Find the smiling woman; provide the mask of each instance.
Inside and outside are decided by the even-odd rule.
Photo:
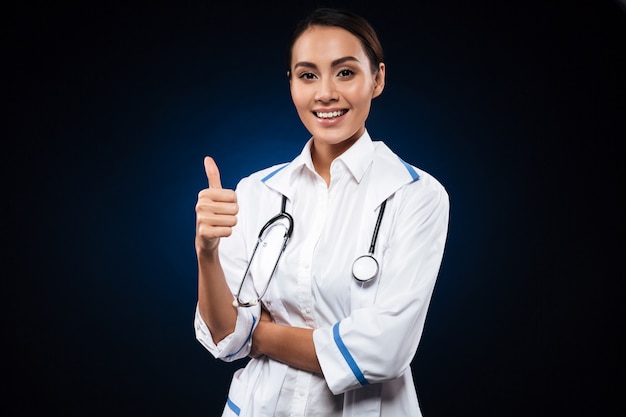
[[[351,33],[340,27],[324,26],[312,26],[300,35],[291,47],[292,70],[288,72],[292,99],[302,122],[315,138],[313,145],[313,163],[318,174],[329,184],[330,180],[330,166],[333,160],[356,142],[365,132],[365,122],[370,112],[371,100],[383,92],[385,77],[385,66],[382,60],[382,51],[369,58],[359,39]]]
[[[385,75],[382,48],[372,27],[361,17],[344,10],[318,9],[297,26],[289,47],[288,74],[292,100],[301,121],[311,135],[298,156],[289,163],[270,166],[242,179],[234,190],[222,188],[220,172],[212,156],[204,159],[209,187],[199,193],[196,208],[196,250],[198,265],[198,298],[195,325],[197,339],[215,357],[228,362],[250,358],[245,367],[235,372],[222,416],[319,416],[334,417],[354,415],[374,417],[421,416],[410,364],[416,354],[444,251],[448,229],[449,203],[447,191],[432,175],[401,159],[384,142],[372,140],[366,126],[372,101],[384,91]],[[289,219],[289,225],[275,230],[271,228],[274,219]],[[359,260],[367,260],[366,272]]]
[[[244,416],[257,406],[279,415],[287,406],[300,415],[348,413],[344,405],[356,396],[377,399],[369,389],[382,386],[382,415],[400,404],[397,392],[412,398],[413,384],[396,390],[394,381],[419,342],[411,367],[423,416],[604,416],[624,405],[619,379],[624,377],[624,295],[623,170],[626,14],[623,1],[519,2],[418,1],[411,13],[399,2],[321,1],[271,2],[177,2],[12,2],[7,14],[8,117],[3,152],[4,215],[2,269],[4,379],[5,383],[1,415],[18,416],[46,414],[70,416],[220,416],[233,378],[231,404]],[[315,29],[340,27],[360,41],[373,74],[385,63],[385,87],[372,102],[365,135],[331,162],[329,185],[314,168],[310,149],[321,148],[298,117],[289,89],[293,63],[285,57],[296,18],[306,15],[312,3],[346,5],[370,18],[385,48],[382,60],[370,30],[333,12],[316,19]],[[227,362],[217,359],[196,340],[192,326],[197,301],[223,310],[198,289],[193,205],[206,182],[201,159],[210,154],[219,165],[222,187],[234,189],[241,178],[272,165],[292,161],[244,179],[236,190],[238,212],[231,236],[219,240],[219,259],[227,284],[225,312],[234,311],[240,327],[228,325],[224,337],[206,316],[224,357],[239,350],[252,329],[244,321],[256,319],[252,340],[239,353],[257,359]],[[405,161],[436,175],[451,197],[451,219],[444,257],[422,334],[419,329],[436,259],[412,241],[431,241],[426,230],[430,177],[390,156],[380,165],[381,144],[368,138],[379,138]],[[231,307],[262,225],[281,211],[283,191],[295,225],[273,278],[269,281],[283,238],[275,228],[255,257],[242,289],[242,303],[261,297],[259,310]],[[377,277],[361,285],[353,279],[352,263],[368,250],[386,193],[393,197],[386,203],[373,253],[380,266]],[[310,359],[308,343],[299,348],[295,327],[313,333],[313,348],[323,373],[302,370],[281,356],[294,349],[303,361]],[[320,103],[321,109],[346,110],[353,104],[337,71],[333,103]],[[389,192],[405,171],[413,183]],[[314,56],[305,58],[320,70],[328,68]],[[339,111],[316,116],[341,119]],[[355,114],[352,108],[337,125]]]

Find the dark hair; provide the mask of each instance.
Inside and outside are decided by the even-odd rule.
[[[291,77],[291,69],[292,49],[297,39],[301,36],[304,31],[313,26],[320,26],[339,27],[344,29],[356,36],[360,41],[370,62],[373,73],[377,72],[380,63],[384,62],[383,57],[383,49],[376,32],[368,21],[362,17],[354,13],[344,9],[324,8],[317,8],[308,16],[298,23],[293,33],[287,49],[287,68]]]

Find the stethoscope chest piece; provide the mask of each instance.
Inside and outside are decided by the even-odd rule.
[[[262,228],[245,271],[238,290],[233,302],[233,307],[251,307],[258,304],[266,292],[278,266],[281,257],[290,238],[293,231],[294,222],[292,216],[285,211],[287,197],[283,195],[280,213],[268,221]],[[247,302],[241,301],[241,293],[257,250],[260,244],[265,245],[264,236],[267,230],[271,229],[276,222],[280,223],[281,219],[286,222],[282,245],[276,261],[270,274],[268,280],[260,294],[255,298]],[[352,265],[352,274],[354,279],[362,283],[366,283],[376,278],[379,273],[379,264],[374,256],[376,243],[381,222],[387,201],[385,200],[381,204],[368,253],[360,256],[355,259]]]
[[[387,201],[385,199],[381,204],[370,246],[369,253],[360,256],[355,259],[352,265],[352,274],[355,279],[362,283],[370,281],[378,275],[379,269],[379,264],[374,256],[374,252],[380,226]]]
[[[357,257],[353,263],[352,268],[352,274],[354,278],[358,281],[363,282],[367,282],[373,279],[377,276],[379,269],[379,265],[377,260],[370,254],[368,254]]]

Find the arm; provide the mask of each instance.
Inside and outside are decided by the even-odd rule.
[[[419,180],[395,193],[393,206],[395,215],[387,219],[391,221],[389,235],[383,236],[380,245],[383,275],[378,278],[375,300],[353,308],[349,316],[337,322],[330,328],[317,328],[313,334],[315,348],[325,379],[331,391],[337,394],[368,384],[388,381],[398,377],[407,371],[416,352],[421,336],[429,304],[441,262],[447,233],[449,202],[445,189],[432,178],[424,173]],[[353,290],[362,291],[354,286]]]
[[[216,343],[234,331],[236,319],[236,312],[232,305],[232,295],[226,283],[223,270],[222,270],[217,251],[206,251],[197,249],[198,267],[198,308],[201,316],[210,330],[214,340]]]
[[[262,355],[266,355],[274,359],[296,368],[312,372],[321,373],[321,368],[315,350],[313,339],[313,329],[301,328],[277,324],[271,321],[270,314],[263,310],[260,321],[253,334],[253,348],[252,357],[257,357]]]
[[[205,157],[205,169],[210,187],[199,192],[196,208],[196,234],[195,243],[198,265],[198,309],[202,318],[211,332],[215,343],[234,331],[237,318],[237,313],[232,304],[232,294],[227,284],[218,254],[218,249],[220,238],[229,236],[232,232],[232,227],[236,224],[238,208],[234,191],[222,189],[218,169],[212,158]]]
[[[251,356],[255,357],[263,354],[294,367],[314,372],[323,373],[336,393],[344,392],[357,386],[359,382],[354,372],[357,367],[368,382],[379,382],[395,378],[409,366],[419,342],[430,298],[441,261],[447,233],[449,203],[446,191],[430,178],[424,178],[420,184],[425,190],[410,192],[411,196],[404,196],[404,202],[398,213],[401,229],[392,235],[390,245],[392,249],[385,257],[385,273],[378,290],[378,301],[372,306],[353,310],[350,316],[330,328],[308,329],[280,325],[272,322],[268,313],[264,312],[252,338],[253,350]]]

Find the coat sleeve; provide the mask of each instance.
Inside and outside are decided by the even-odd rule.
[[[229,362],[247,357],[251,349],[252,335],[260,316],[260,305],[249,307],[243,307],[237,308],[238,315],[234,332],[228,335],[222,340],[215,343],[209,329],[196,308],[194,320],[194,326],[196,338],[214,357]],[[248,202],[253,192],[250,188],[252,180],[246,177],[238,185],[236,191],[240,209],[238,216],[238,223],[233,229],[231,236],[221,239],[219,249],[220,261],[233,296],[237,293],[242,278],[248,262],[248,256],[246,244],[246,231],[250,222],[247,218],[246,208],[250,206]],[[243,292],[249,298],[253,297]]]
[[[382,265],[382,270],[374,302],[361,308],[353,309],[349,316],[330,327],[316,329],[313,334],[316,351],[324,375],[330,389],[335,395],[370,384],[384,382],[397,378],[408,368],[416,352],[423,330],[428,308],[443,257],[449,222],[449,197],[443,186],[429,174],[423,173],[419,179],[398,191],[394,197],[398,208],[392,222]]]

